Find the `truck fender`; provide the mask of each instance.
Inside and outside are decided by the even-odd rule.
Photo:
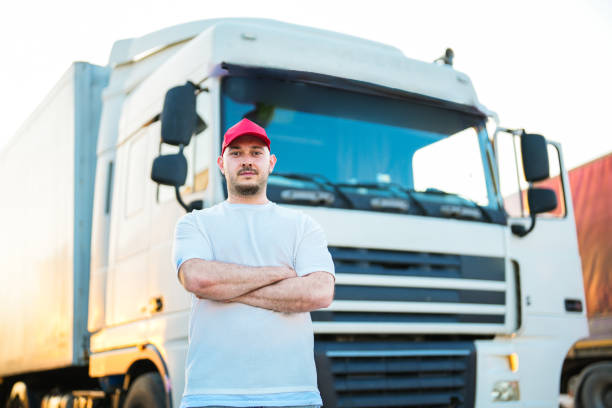
[[[97,378],[115,375],[124,375],[123,391],[126,391],[137,376],[154,368],[161,376],[166,394],[166,406],[172,408],[172,389],[167,366],[161,354],[155,345],[148,343],[142,345],[93,353],[90,357],[89,373],[92,378]]]

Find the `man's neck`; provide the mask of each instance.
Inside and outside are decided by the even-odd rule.
[[[263,194],[259,194],[250,196],[245,196],[229,193],[227,201],[232,204],[243,204],[260,205],[269,203],[264,189]]]

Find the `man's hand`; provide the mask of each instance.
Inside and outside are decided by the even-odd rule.
[[[327,272],[318,271],[320,272],[314,272],[302,277],[294,277],[285,279],[237,297],[230,300],[232,301],[280,312],[290,313],[309,312],[313,310],[324,308],[329,306],[333,300],[335,279],[333,275]]]
[[[297,277],[296,272],[291,268],[285,266],[275,267],[251,267],[242,265],[197,259],[189,259],[180,266],[179,273],[179,279],[186,290],[200,298],[221,301],[231,299],[265,286],[275,283],[284,279]]]

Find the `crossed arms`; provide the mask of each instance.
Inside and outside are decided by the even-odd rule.
[[[253,306],[286,313],[307,312],[329,306],[333,300],[334,288],[334,277],[329,273],[321,271],[299,277],[294,270],[288,267],[253,267],[194,258],[184,262],[179,269],[179,279],[186,290],[201,298],[225,302],[238,302]]]

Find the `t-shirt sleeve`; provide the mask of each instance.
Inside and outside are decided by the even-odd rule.
[[[299,240],[296,256],[295,269],[298,276],[303,276],[313,272],[320,271],[327,272],[335,276],[334,263],[327,247],[327,241],[323,229],[315,220],[308,216],[305,216],[303,227],[301,240]]]
[[[206,234],[198,226],[194,214],[190,213],[182,217],[176,224],[172,251],[173,263],[177,272],[182,264],[189,259],[197,258],[205,260],[213,260],[212,248],[209,240]]]

